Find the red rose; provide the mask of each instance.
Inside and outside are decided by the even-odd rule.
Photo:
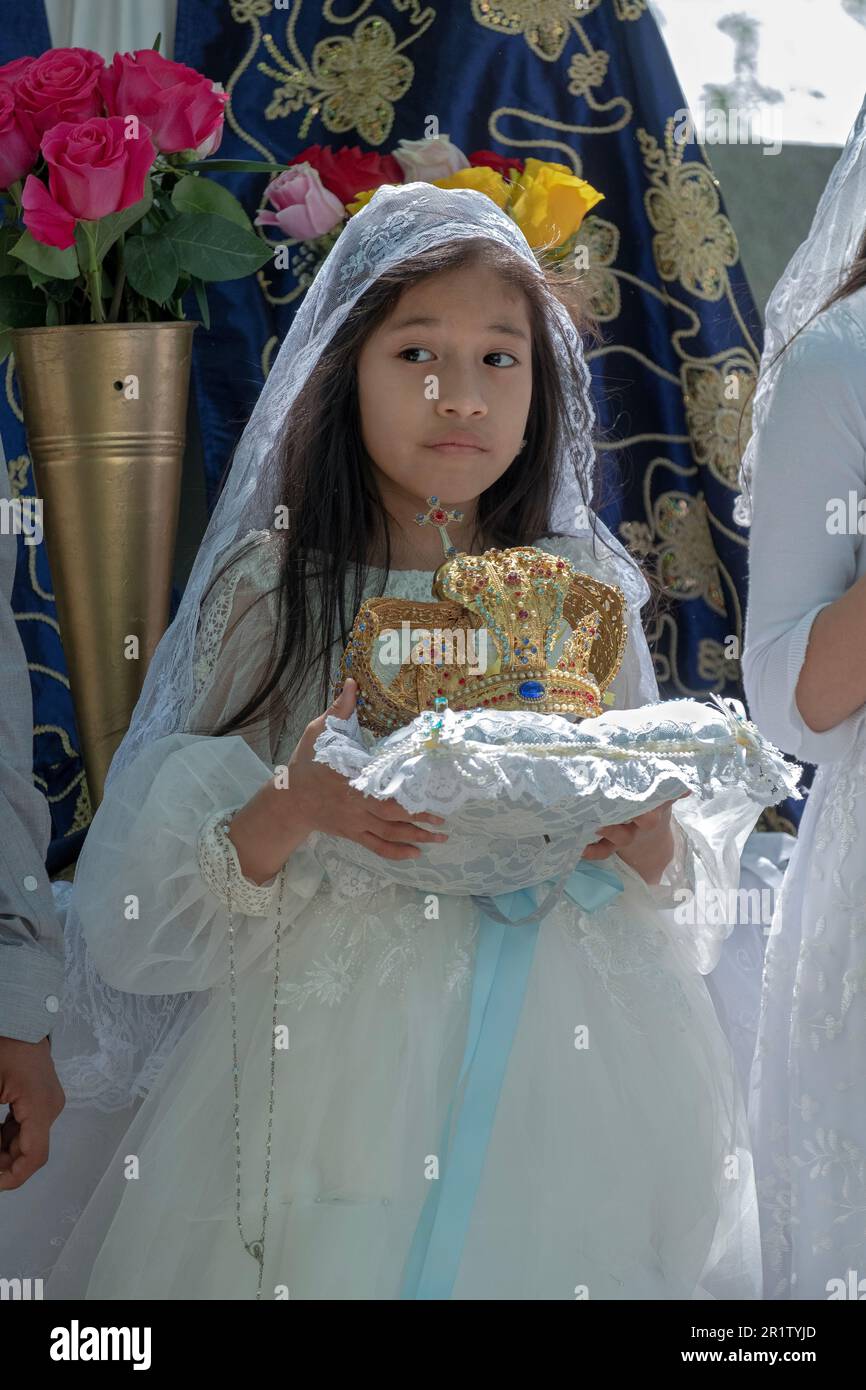
[[[33,175],[28,175],[23,192],[24,222],[37,240],[65,249],[74,243],[74,225],[77,220],[93,221],[131,206],[143,197],[146,176],[157,154],[147,128],[140,122],[138,139],[126,138],[126,121],[120,117],[99,117],[80,123],[58,123],[42,140],[42,151],[49,170],[49,190]]]
[[[62,48],[50,50],[34,60],[13,79],[17,112],[22,128],[38,147],[43,134],[59,122],[80,122],[103,113],[103,103],[98,80],[105,66],[100,54],[85,48]]]
[[[402,170],[395,158],[362,151],[356,146],[350,148],[342,147],[335,152],[328,146],[312,145],[287,162],[291,164],[304,162],[310,164],[318,173],[324,187],[344,204],[348,204],[361,192],[376,188],[383,184],[400,184],[404,182]]]
[[[13,91],[0,83],[0,189],[4,190],[32,169],[38,157],[38,147],[22,127],[17,115]]]
[[[503,156],[493,151],[481,149],[468,155],[469,165],[475,167],[488,167],[499,173],[504,179],[509,180],[509,170],[516,167],[521,174],[525,170],[522,160],[509,156]]]
[[[115,54],[111,67],[105,69],[100,84],[109,114],[122,117],[133,114],[144,120],[159,151],[170,153],[195,149],[208,139],[210,153],[218,146],[217,132],[221,135],[227,94],[215,89],[214,83],[188,66],[167,60],[154,50],[139,50],[134,53]]]

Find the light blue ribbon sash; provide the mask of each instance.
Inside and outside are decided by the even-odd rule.
[[[537,906],[531,888],[475,899],[481,912],[464,1055],[439,1145],[440,1176],[432,1182],[406,1260],[399,1299],[450,1299],[460,1262],[490,1138],[501,1088],[525,995],[541,918],[559,896],[559,885]],[[593,863],[580,863],[565,880],[561,888],[585,911],[593,912],[624,890],[620,876]],[[454,1133],[449,1145],[453,1111],[464,1080],[465,1087]]]

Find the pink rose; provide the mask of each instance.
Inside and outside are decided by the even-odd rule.
[[[22,57],[0,66],[0,87],[6,87],[13,88],[17,81],[23,73],[35,60],[31,57]]]
[[[32,169],[38,157],[38,148],[22,128],[16,112],[14,95],[11,89],[0,84],[0,189],[4,190]]]
[[[22,195],[23,220],[26,227],[38,242],[61,249],[67,249],[74,245],[75,219],[67,213],[56,203],[43,183],[34,175],[30,174],[25,182]]]
[[[267,187],[264,195],[277,211],[260,210],[255,219],[255,225],[277,226],[286,237],[304,240],[318,237],[332,230],[346,215],[344,206],[337,197],[324,188],[317,171],[306,163],[300,163],[280,173]]]
[[[219,146],[224,118],[223,109],[228,99],[227,94],[192,68],[166,59],[153,50],[139,50],[134,53],[115,54],[111,67],[105,69],[100,84],[109,113],[118,116],[136,115],[146,122],[158,150],[168,154],[195,149],[218,135],[209,152]]]
[[[85,48],[64,48],[50,50],[34,60],[14,78],[14,92],[19,119],[24,130],[37,146],[43,134],[59,122],[83,122],[103,112],[103,103],[98,80],[105,67],[100,54]]]
[[[441,135],[433,139],[423,139],[412,141],[401,139],[397,148],[391,152],[403,171],[405,181],[433,182],[438,179],[446,178],[460,170],[469,167],[469,161],[460,149],[451,143],[447,135]]]
[[[218,149],[221,143],[224,129],[224,121],[221,121],[214,129],[212,133],[198,146],[193,151],[196,160],[204,160]],[[212,84],[212,88],[215,93],[223,93],[225,89],[221,82],[216,81]]]
[[[94,117],[79,124],[60,122],[42,139],[42,151],[48,167],[49,187],[48,192],[34,175],[29,175],[24,188],[24,222],[36,239],[65,248],[73,244],[74,221],[92,221],[126,208],[143,198],[146,178],[156,153],[148,128],[140,122],[138,138],[126,138],[124,118],[116,117]]]

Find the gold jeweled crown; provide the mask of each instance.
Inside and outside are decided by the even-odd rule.
[[[627,637],[626,603],[622,590],[576,570],[568,560],[532,546],[489,550],[479,557],[461,553],[439,565],[430,588],[438,603],[383,597],[365,600],[358,612],[341,663],[337,693],[349,675],[358,683],[356,710],[359,723],[381,736],[406,725],[443,695],[454,710],[484,707],[506,710],[525,709],[593,717],[603,712],[603,693],[620,668]],[[391,655],[378,663],[396,667],[395,679],[385,684],[372,663],[380,637],[391,644]],[[441,633],[438,652],[435,639],[412,642],[412,628]],[[484,672],[471,669],[478,664],[469,654],[473,644],[487,651]],[[558,657],[553,656],[557,645],[570,627]]]

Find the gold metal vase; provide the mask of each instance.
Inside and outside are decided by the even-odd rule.
[[[94,810],[101,799],[111,758],[127,728],[152,655],[168,624],[185,438],[194,321],[173,321],[147,324],[97,324],[15,330],[13,346],[36,491],[42,507],[42,524],[91,802]]]

